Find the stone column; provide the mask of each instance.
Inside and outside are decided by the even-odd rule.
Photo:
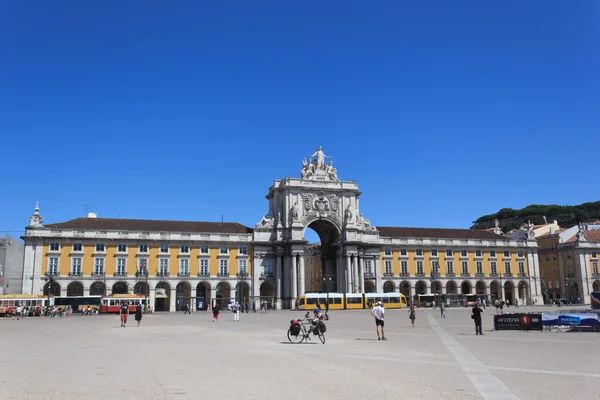
[[[196,287],[191,285],[190,295],[189,306],[190,304],[190,309],[192,312],[196,310],[196,304],[197,306],[196,297]]]
[[[591,299],[590,297],[593,290],[592,286],[592,282],[590,282],[590,264],[588,260],[588,253],[584,250],[580,250],[575,254],[576,266],[576,281],[578,284],[580,289],[578,295],[574,295],[575,301],[577,296],[580,298],[581,304],[591,304]]]
[[[210,300],[211,308],[215,306],[216,302],[216,285],[215,287],[211,287],[210,292]]]
[[[170,302],[169,307],[169,311],[172,312],[176,311],[176,288],[172,287],[170,290],[169,301]]]
[[[347,293],[351,293],[353,292],[352,288],[353,284],[352,275],[352,271],[351,256],[348,252],[346,255],[346,264],[345,268],[347,280],[347,287],[346,291]]]
[[[374,260],[375,268],[376,288],[376,292],[383,292],[381,277],[381,257],[378,253],[378,255],[376,255]]]
[[[538,257],[537,248],[533,247],[528,253],[527,256],[528,266],[528,270],[529,276],[534,278],[533,281],[533,286],[530,291],[531,295],[531,301],[536,300],[537,304],[544,304],[542,295],[541,290],[541,285],[540,283],[541,279],[539,265],[539,261]],[[537,246],[536,241],[531,239],[533,246]],[[505,288],[501,288],[502,290]]]
[[[299,295],[303,295],[305,292],[305,273],[304,258],[303,254],[300,254],[299,257]]]
[[[146,306],[150,305],[152,311],[154,311],[155,301],[154,303],[155,295],[155,289],[154,287],[150,287],[148,293],[148,303]]]
[[[277,309],[281,309],[282,284],[283,280],[282,281],[283,275],[282,267],[283,259],[283,254],[279,252],[278,252],[276,258],[277,256],[276,278],[276,295]]]
[[[357,292],[360,291],[359,274],[357,262],[357,255],[353,255],[352,260],[353,279],[353,283],[354,287],[353,288],[353,292]]]
[[[253,255],[252,274],[252,283],[250,297],[251,295],[250,305],[254,304],[258,308],[256,297],[260,297],[259,277],[261,272],[260,269],[261,259],[255,254]]]
[[[359,289],[361,293],[364,293],[364,258],[362,255],[359,259],[359,279],[360,287]]]
[[[83,296],[89,296],[90,294],[90,288],[85,286],[84,285],[83,292]]]
[[[295,307],[297,296],[298,281],[297,276],[297,262],[296,257],[297,257],[296,253],[291,253],[291,260],[292,264],[291,273],[292,280],[291,289],[291,306],[290,304],[291,309],[295,309]]]
[[[341,250],[339,250],[337,256],[337,286],[336,290],[339,292],[344,292],[346,286],[346,282],[345,277],[343,265],[343,255]]]

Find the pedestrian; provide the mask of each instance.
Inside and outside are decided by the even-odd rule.
[[[445,310],[445,306],[443,302],[440,303],[440,308],[441,318],[446,318]]]
[[[185,308],[184,315],[186,314],[190,314],[191,316],[190,307],[188,303],[186,303]]]
[[[120,313],[121,327],[126,327],[127,319],[129,311],[129,308],[127,302],[123,302],[120,309]]]
[[[519,303],[518,299],[515,299],[514,304],[515,308],[519,308]]]
[[[325,306],[325,313],[328,314],[329,308],[329,304],[327,300],[326,299]]]
[[[138,304],[136,308],[135,315],[135,319],[137,323],[137,327],[140,327],[141,322],[142,318],[142,307]]]
[[[234,316],[234,322],[237,321],[239,321],[239,317],[240,307],[239,303],[236,302],[236,303],[232,305],[232,309]]]
[[[471,318],[474,320],[476,332],[476,335],[483,335],[482,330],[482,315],[481,315],[484,311],[485,310],[481,309],[477,304],[473,306]]]
[[[378,340],[387,340],[384,333],[384,321],[385,311],[382,305],[382,301],[378,301],[375,307],[371,309],[371,313],[375,320]],[[381,328],[381,338],[380,335],[380,326]]]
[[[503,310],[505,302],[503,301],[505,300],[501,300],[499,306],[500,310],[500,314],[503,314]]]
[[[414,304],[411,304],[409,311],[409,319],[411,320],[412,328],[414,328],[415,324],[416,314],[414,306]]]
[[[252,303],[252,307],[253,313],[256,313],[256,304],[254,300]]]
[[[485,311],[487,303],[486,299],[483,299],[482,302],[483,308]]]
[[[218,304],[215,304],[215,305],[212,310],[213,312],[213,322],[218,322],[219,314],[220,309],[219,308]]]

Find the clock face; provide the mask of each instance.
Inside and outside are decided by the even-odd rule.
[[[33,222],[39,222],[39,217],[37,216],[33,216],[32,219]]]

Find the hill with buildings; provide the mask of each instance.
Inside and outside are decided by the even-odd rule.
[[[521,209],[503,208],[496,213],[482,216],[473,222],[471,229],[487,229],[499,225],[503,232],[508,232],[521,226],[529,221],[535,225],[539,225],[556,220],[561,227],[567,227],[575,225],[581,222],[600,220],[600,201],[596,201],[573,206],[545,205],[530,205]]]

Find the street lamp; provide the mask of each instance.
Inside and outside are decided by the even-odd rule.
[[[330,292],[329,286],[331,282],[331,278],[330,278],[328,273],[326,270],[326,277],[323,278],[324,285],[326,290],[326,311],[328,311],[329,305],[329,290]]]
[[[144,313],[146,313],[148,308],[148,292],[149,288],[148,283],[148,275],[145,263],[143,260],[140,264],[140,271],[137,272],[136,275],[138,278],[142,274],[145,278],[145,285],[144,290],[145,300]]]
[[[47,297],[46,312],[46,316],[48,316],[48,314],[50,307],[50,293],[52,285],[52,284],[54,281],[53,277],[50,275],[48,275],[47,282]]]
[[[245,270],[241,270],[243,271],[237,273],[236,275],[238,283],[237,285],[238,291],[237,289],[238,295],[238,300],[239,304],[242,304],[243,296],[243,289],[241,285],[242,284],[244,280],[248,278],[248,274]]]
[[[569,273],[565,274],[565,291],[566,303],[568,306],[569,302]],[[559,305],[560,303],[560,298],[559,300]]]
[[[435,285],[438,278],[437,270],[436,272],[432,267],[431,276],[430,274],[431,288],[432,292],[434,297],[433,296],[434,307],[436,307],[436,294],[437,290],[435,288],[436,285]]]

